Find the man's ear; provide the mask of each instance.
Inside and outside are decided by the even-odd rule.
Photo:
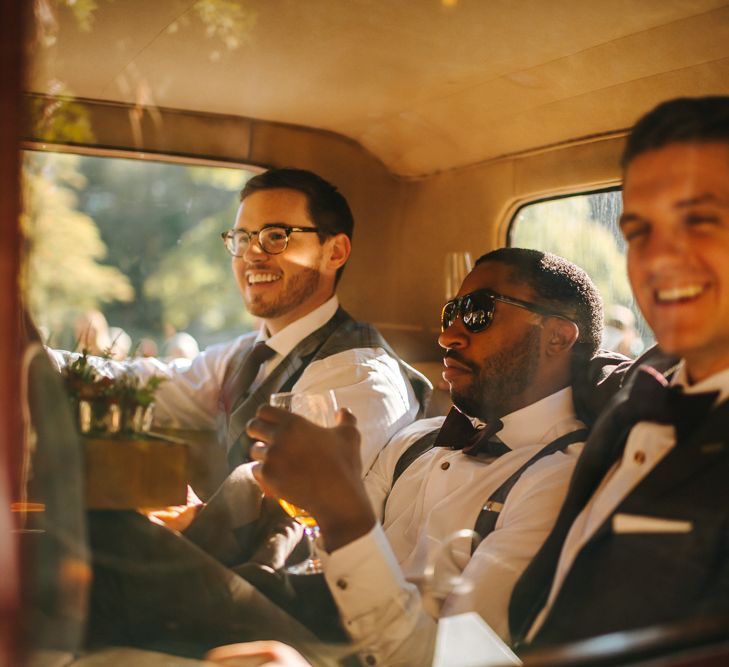
[[[328,248],[328,257],[327,266],[331,269],[336,270],[343,266],[348,259],[351,252],[351,242],[349,238],[346,234],[341,233],[333,236],[327,240]]]
[[[548,356],[558,355],[570,350],[577,341],[579,334],[579,329],[576,323],[560,318],[552,317],[547,320],[544,327],[546,351]]]

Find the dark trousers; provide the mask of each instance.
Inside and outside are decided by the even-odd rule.
[[[87,646],[128,645],[198,658],[215,645],[258,639],[277,639],[294,646],[314,664],[337,664],[330,656],[345,654],[346,639],[339,625],[337,610],[322,576],[291,578],[281,574],[279,569],[300,535],[275,502],[260,499],[260,490],[243,470],[229,477],[184,535],[155,524],[135,511],[88,511],[88,526],[94,576],[91,593],[87,637]],[[331,642],[325,647],[318,638]]]
[[[211,647],[222,644],[255,639],[279,639],[302,649],[317,642],[315,636],[250,584],[180,535],[154,524],[135,512],[89,512],[89,533],[94,575],[89,609],[88,644],[92,646],[121,644],[168,651],[191,656],[200,656]]]

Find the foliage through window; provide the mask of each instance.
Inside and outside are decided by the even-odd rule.
[[[585,269],[600,290],[605,304],[605,333],[603,339],[603,347],[635,356],[654,341],[633,299],[627,276],[625,257],[626,247],[619,230],[618,222],[622,209],[621,191],[615,190],[607,191],[556,198],[526,205],[519,209],[513,219],[509,231],[509,245],[544,250],[563,256]]]
[[[84,326],[91,327],[100,310],[116,337],[121,329],[133,340],[133,347],[144,338],[147,348],[165,355],[165,344],[174,332],[187,332],[203,346],[233,337],[253,328],[254,320],[245,310],[230,269],[230,258],[220,240],[220,233],[233,225],[240,189],[254,173],[240,169],[196,166],[117,158],[84,156],[65,153],[26,151],[23,158],[24,198],[23,227],[27,242],[23,287],[30,310],[55,347],[73,348]]]

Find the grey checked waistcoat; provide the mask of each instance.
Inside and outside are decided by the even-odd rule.
[[[424,412],[431,389],[430,384],[425,377],[400,360],[379,332],[371,325],[354,321],[341,307],[328,322],[298,343],[253,392],[240,396],[233,396],[238,368],[255,341],[255,336],[251,336],[250,343],[233,356],[226,372],[221,393],[221,408],[225,413],[227,425],[226,439],[227,457],[230,470],[247,461],[251,442],[245,431],[246,424],[254,415],[259,405],[267,403],[272,393],[291,390],[309,364],[346,350],[360,348],[382,348],[396,361],[409,381],[420,404],[419,417]]]

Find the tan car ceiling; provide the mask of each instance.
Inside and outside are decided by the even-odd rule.
[[[74,95],[86,98],[233,115],[306,126],[338,133],[357,141],[400,177],[422,176],[570,140],[621,130],[657,101],[680,94],[729,93],[729,3],[721,0],[252,0],[97,0],[98,8],[88,16],[72,9],[75,3],[43,1],[39,25],[46,48],[37,50],[27,86],[31,92]]]

